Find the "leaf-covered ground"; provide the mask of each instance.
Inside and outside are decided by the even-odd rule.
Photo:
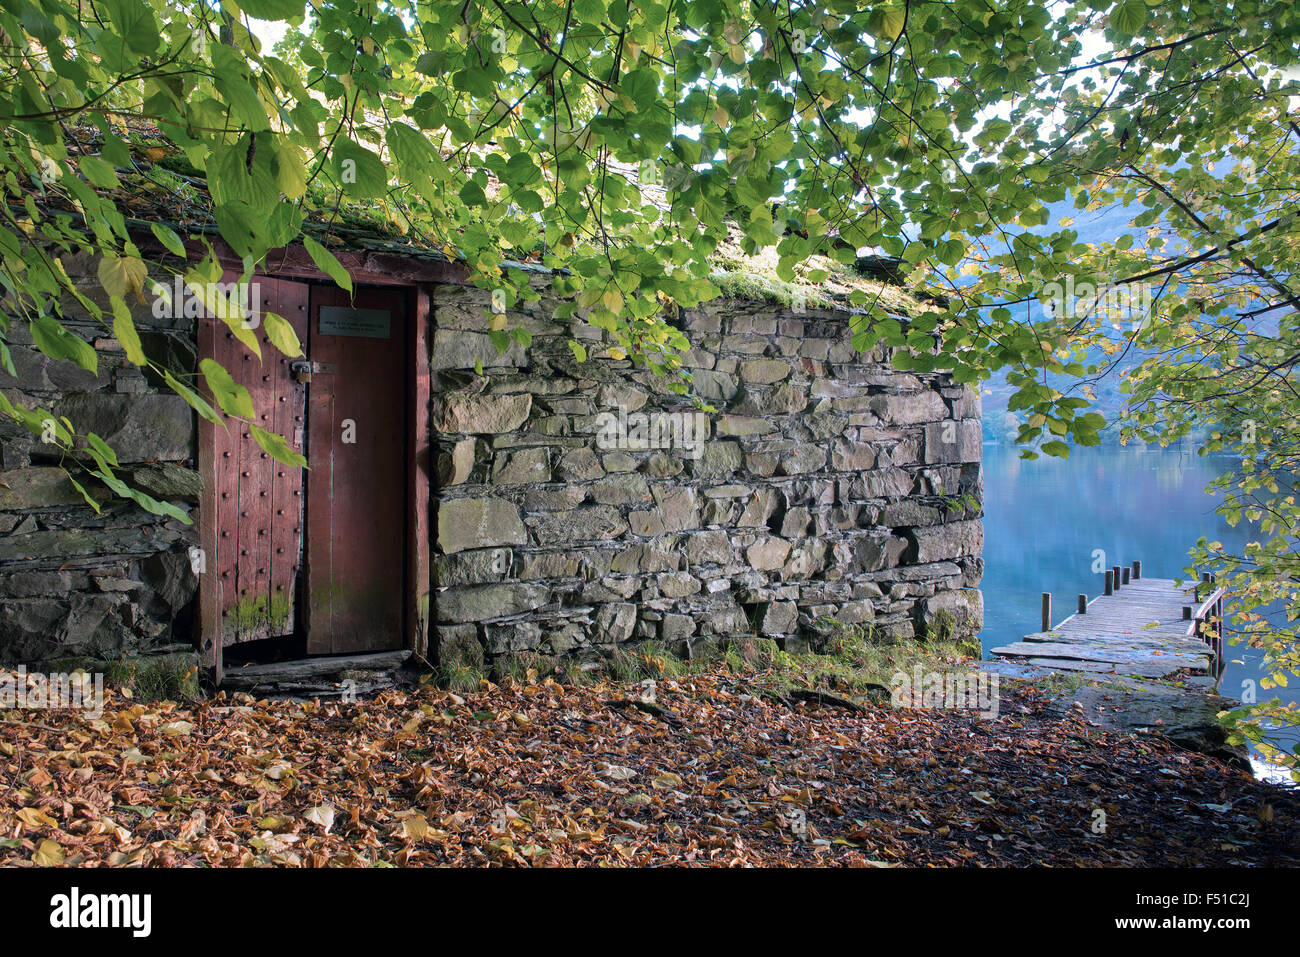
[[[1096,734],[1075,718],[1048,718],[1032,690],[1003,688],[1001,716],[989,722],[969,713],[867,707],[861,714],[816,703],[789,704],[763,695],[751,678],[720,670],[657,683],[658,713],[629,705],[629,687],[572,688],[545,681],[460,695],[432,689],[393,693],[355,704],[274,702],[219,698],[193,706],[136,704],[112,693],[100,719],[73,712],[27,713],[0,726],[0,863],[98,866],[330,865],[959,865],[1289,865],[1300,861],[1300,796],[1256,783],[1246,773],[1155,738]]]

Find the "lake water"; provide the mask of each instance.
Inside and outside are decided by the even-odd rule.
[[[1230,528],[1214,511],[1215,500],[1204,493],[1205,485],[1230,465],[1227,459],[1201,458],[1191,451],[1136,447],[1074,448],[1068,460],[1045,457],[1024,462],[1015,448],[990,444],[984,446],[985,574],[981,587],[985,602],[985,626],[981,638],[985,651],[1039,630],[1041,592],[1052,592],[1054,622],[1074,612],[1077,593],[1102,594],[1104,574],[1091,572],[1095,549],[1104,550],[1103,568],[1141,560],[1144,577],[1186,578],[1187,553],[1200,535],[1222,542],[1231,552],[1252,537],[1245,523]],[[1239,698],[1246,680],[1259,681],[1261,653],[1238,645],[1225,648],[1229,661],[1219,689],[1227,697]],[[1258,692],[1261,699],[1298,700],[1294,686]],[[1294,744],[1294,730],[1284,739]]]

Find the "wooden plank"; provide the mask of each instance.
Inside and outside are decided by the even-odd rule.
[[[1100,644],[1042,643],[1018,642],[993,649],[994,654],[1012,657],[1054,657],[1103,662],[1126,663],[1149,662],[1168,659],[1182,662],[1182,667],[1199,668],[1208,666],[1209,654],[1191,654],[1183,652],[1165,652],[1158,648],[1129,648],[1111,647]]]
[[[270,601],[271,517],[270,487],[274,472],[269,456],[256,441],[249,427],[237,428],[240,437],[238,482],[239,532],[238,537],[239,641],[257,640],[272,636]],[[237,382],[246,387],[250,395],[255,413],[255,424],[263,428],[270,428],[270,416],[275,397],[275,388],[265,364],[276,355],[264,332],[254,332],[260,340],[261,358],[242,348],[238,366],[229,370]]]
[[[1117,665],[1119,664],[1049,658],[1016,659],[1030,666],[1053,671],[1080,672],[1101,675],[1130,675],[1146,678],[1162,678],[1179,670],[1162,665],[1131,664]]]
[[[201,416],[195,416],[198,420],[198,465],[202,484],[199,513],[201,560],[199,579],[199,649],[202,661],[209,670],[214,684],[221,684],[224,668],[221,611],[223,606],[221,580],[217,558],[218,518],[217,470],[219,466],[218,427]],[[215,329],[212,321],[199,318],[197,322],[199,356],[212,356],[215,344]]]
[[[470,271],[464,264],[421,255],[404,255],[398,252],[332,247],[331,251],[357,284],[407,287],[418,282],[470,285]],[[268,252],[262,270],[264,274],[280,278],[333,283],[332,278],[320,270],[300,243]],[[203,240],[184,240],[188,261],[199,262],[212,253],[222,265],[237,276],[243,273],[243,260],[219,235],[211,234]],[[177,259],[147,230],[132,227],[131,235],[145,259],[169,261]]]
[[[235,674],[245,678],[263,680],[297,679],[334,674],[344,671],[387,671],[400,667],[411,656],[408,649],[359,655],[333,656],[251,665],[231,673],[232,679]]]
[[[409,310],[406,291],[358,286],[354,298],[338,287],[317,286],[311,294],[310,358],[328,371],[314,371],[308,391],[307,586],[307,653],[332,654],[393,649],[406,645],[408,459],[407,455],[409,391],[406,383]],[[327,306],[388,312],[387,337],[321,332],[321,310]]]
[[[433,594],[430,546],[434,501],[432,494],[433,467],[431,390],[430,369],[432,357],[433,313],[430,291],[425,287],[416,289],[413,320],[409,325],[411,340],[409,355],[408,381],[411,385],[410,432],[407,439],[409,513],[407,550],[409,567],[407,609],[407,630],[412,648],[417,655],[427,660]]]
[[[303,470],[272,460],[270,534],[270,578],[269,597],[273,616],[279,623],[271,632],[278,637],[296,631],[297,580],[301,564],[303,518]],[[275,386],[271,420],[274,430],[285,438],[292,450],[302,453],[304,444],[306,387],[295,380],[290,371],[291,358],[268,346],[271,351],[265,358],[273,370]],[[305,348],[308,339],[307,330],[309,287],[302,283],[263,279],[265,306],[288,322]]]
[[[1099,634],[1071,633],[1054,631],[1023,636],[1022,642],[1035,643],[1064,643],[1113,648],[1142,648],[1199,653],[1205,649],[1205,643],[1197,637],[1179,635],[1145,636],[1138,634]]]

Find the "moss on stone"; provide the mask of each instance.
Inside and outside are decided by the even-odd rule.
[[[915,315],[931,308],[904,285],[870,279],[828,257],[816,256],[795,266],[793,280],[784,280],[776,274],[779,258],[774,247],[751,256],[744,253],[738,242],[728,242],[720,245],[709,261],[713,269],[710,279],[724,297],[776,303],[793,308],[800,300],[804,309],[854,309],[849,297],[857,293],[891,313],[907,316]]]

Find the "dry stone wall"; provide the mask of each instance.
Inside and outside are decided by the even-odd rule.
[[[490,296],[481,290],[445,284],[431,289],[435,321],[432,388],[438,464],[434,657],[481,668],[520,655],[549,658],[594,656],[622,644],[656,640],[689,657],[741,635],[768,635],[791,649],[818,645],[833,619],[897,637],[978,630],[982,618],[979,399],[945,376],[892,372],[882,355],[860,356],[850,346],[846,315],[724,299],[684,313],[678,321],[695,346],[687,358],[695,395],[716,411],[702,411],[663,380],[608,355],[600,330],[556,322],[554,299],[525,304],[505,320],[530,330],[533,345],[499,354],[490,341]],[[0,419],[0,664],[169,652],[195,641],[197,580],[189,562],[198,527],[150,514],[88,482],[100,511],[87,505],[59,467],[54,448]],[[49,360],[31,343],[26,323],[13,323],[6,337],[17,376],[0,371],[0,388],[11,401],[52,411],[105,438],[116,450],[124,478],[160,498],[187,505],[196,520],[199,495],[194,414],[160,382],[132,365],[106,331],[70,299],[64,303],[65,325],[97,349],[96,372]],[[147,353],[175,370],[195,369],[194,319],[154,316],[149,306],[132,308]],[[85,295],[107,307],[91,260],[65,256],[63,264]],[[579,363],[568,347],[572,333],[588,344],[591,360]]]
[[[695,395],[717,411],[703,412],[648,371],[609,357],[599,330],[578,326],[590,357],[579,364],[567,345],[571,328],[554,320],[553,301],[526,303],[505,321],[532,334],[531,348],[499,354],[490,341],[490,298],[480,290],[445,285],[435,291],[435,426],[439,450],[436,621],[438,655],[444,664],[479,667],[505,656],[593,656],[623,643],[656,640],[687,658],[741,635],[765,635],[794,650],[817,645],[838,621],[894,638],[978,632],[983,620],[979,397],[944,374],[916,375],[891,370],[881,353],[863,357],[850,347],[847,315],[724,299],[684,313],[679,321],[694,346],[687,359]]]
[[[100,508],[91,508],[60,467],[57,449],[6,418],[0,418],[0,665],[76,658],[107,659],[189,647],[196,584],[188,549],[197,542],[196,526],[157,516],[112,495],[94,479],[82,481]],[[6,336],[16,376],[0,368],[0,389],[11,402],[69,418],[81,432],[96,432],[116,450],[122,479],[156,496],[190,508],[197,504],[201,484],[194,466],[194,420],[189,406],[159,381],[128,362],[120,345],[69,295],[62,302],[65,327],[96,348],[95,373],[66,361],[53,361],[33,346],[28,323],[12,322]],[[194,319],[155,317],[147,305],[132,310],[146,353],[176,370],[193,370],[195,364]],[[99,303],[111,315],[92,258],[66,255],[62,263],[84,296]]]

